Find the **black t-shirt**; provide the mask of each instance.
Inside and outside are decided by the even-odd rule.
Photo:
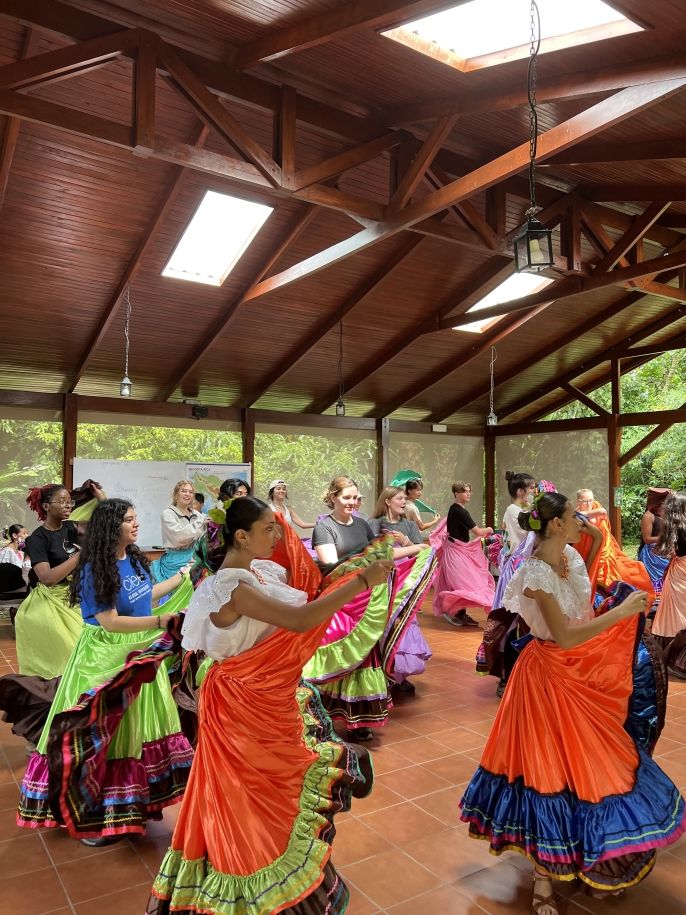
[[[64,521],[59,531],[48,530],[43,526],[38,527],[26,540],[26,551],[34,567],[39,563],[47,562],[52,569],[66,561],[76,551],[78,543],[77,528],[76,523],[69,521]],[[29,574],[30,583],[33,587],[39,582],[32,568]]]
[[[384,517],[379,518],[370,519],[370,525],[375,535],[378,536],[386,531],[391,532],[398,531],[407,536],[412,544],[423,544],[423,539],[421,533],[415,522],[405,518],[400,519],[399,521],[394,523],[389,521]]]
[[[336,522],[330,514],[317,522],[312,533],[312,547],[315,548],[320,545],[333,543],[336,547],[338,560],[360,552],[374,539],[374,534],[368,522],[358,517],[352,516],[352,524],[347,525]]]
[[[469,542],[469,531],[476,526],[476,522],[472,518],[468,511],[461,505],[454,503],[449,509],[447,517],[447,534],[454,539],[463,542]]]

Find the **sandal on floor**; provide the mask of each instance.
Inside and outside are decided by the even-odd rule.
[[[546,906],[550,908],[556,915],[560,915],[554,894],[544,895],[536,892],[536,880],[550,880],[551,878],[545,875],[534,875],[533,881],[534,885],[534,890],[532,900],[532,910],[535,915],[539,915]]]

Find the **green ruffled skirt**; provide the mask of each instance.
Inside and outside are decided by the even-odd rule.
[[[15,621],[15,628],[19,671],[22,675],[37,676],[47,679],[62,676],[83,628],[83,621],[79,606],[70,606],[68,600],[68,583],[61,583],[50,587],[39,583],[22,603],[18,609]]]

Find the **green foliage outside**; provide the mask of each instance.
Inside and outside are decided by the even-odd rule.
[[[667,487],[677,490],[684,490],[686,481],[686,422],[673,426],[622,469],[623,500],[622,505],[623,542],[638,543],[640,520],[644,511],[646,491],[649,486]],[[622,377],[622,412],[677,409],[686,403],[686,349],[665,353]],[[622,435],[622,452],[626,452],[645,436],[654,426],[624,428]],[[550,415],[547,419],[566,419],[594,415],[589,409],[576,402]],[[611,409],[611,387],[607,385],[592,393],[592,397],[603,407]]]

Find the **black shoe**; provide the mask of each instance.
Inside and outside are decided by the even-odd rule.
[[[371,741],[374,736],[373,730],[367,727],[365,728],[360,728],[348,731],[349,738],[354,741],[360,741],[364,742]]]
[[[394,684],[394,688],[403,693],[410,695],[414,695],[416,691],[415,686],[408,680],[403,680]]]
[[[505,679],[501,679],[498,684],[496,691],[496,696],[501,699],[503,695],[506,688],[507,682]]]
[[[80,840],[83,845],[90,847],[104,847],[119,841],[124,837],[116,836],[100,836],[102,837],[84,838]]]

